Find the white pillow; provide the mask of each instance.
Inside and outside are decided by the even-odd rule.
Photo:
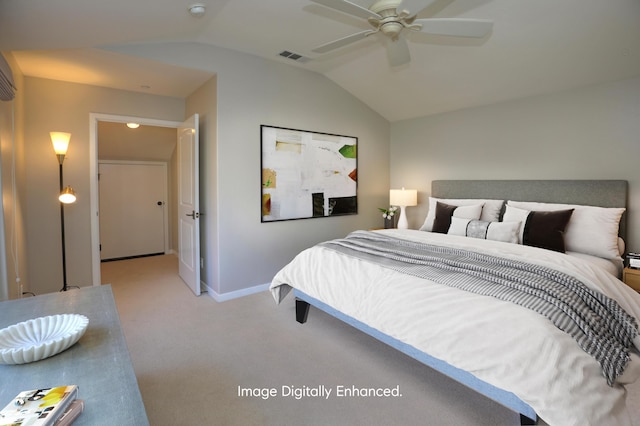
[[[505,207],[505,212],[502,220],[506,222],[511,222],[515,221],[517,222],[521,222],[522,225],[519,230],[518,235],[517,244],[523,244],[523,235],[526,222],[528,216],[530,211],[514,207],[508,204]]]
[[[480,238],[511,243],[518,243],[518,237],[521,226],[521,222],[490,222],[477,220],[452,217],[448,234],[454,235],[467,236],[475,238]],[[476,229],[483,230],[479,234],[472,232],[473,225],[476,225]]]
[[[451,220],[451,224],[447,233],[451,235],[466,236],[466,232],[468,224],[471,219],[467,219],[452,217]]]
[[[452,217],[467,219],[480,219],[483,207],[483,204],[475,204],[473,205],[465,205],[457,207],[453,212]]]
[[[488,228],[486,238],[491,240],[507,242],[516,244],[518,240],[519,231],[522,227],[522,223],[518,221],[505,221],[501,222],[491,222]]]
[[[619,221],[626,208],[609,208],[579,205],[509,201],[506,206],[532,211],[550,211],[574,209],[566,229],[564,237],[566,250],[592,255],[608,259],[620,258],[621,254],[618,244]],[[512,221],[514,216],[507,216],[506,211],[504,215]]]
[[[458,206],[475,205],[479,204],[482,206],[480,217],[469,217],[469,219],[478,219],[486,221],[499,221],[500,215],[504,201],[505,200],[467,199],[444,199],[429,197],[429,208],[427,216],[420,230],[431,232],[435,218],[436,208],[436,203],[441,202],[446,204]],[[461,217],[458,215],[454,214],[455,217]]]

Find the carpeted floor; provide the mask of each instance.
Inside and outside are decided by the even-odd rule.
[[[313,308],[305,325],[295,323],[293,298],[278,307],[268,291],[219,304],[205,294],[196,298],[177,275],[177,257],[168,255],[104,263],[102,267],[102,282],[111,283],[142,396],[151,425],[454,425],[519,425],[519,416],[368,336]],[[336,396],[341,385],[345,389],[364,388],[387,389],[402,396]],[[323,389],[332,391],[327,398],[321,394]],[[636,399],[640,393],[636,391],[631,396]]]

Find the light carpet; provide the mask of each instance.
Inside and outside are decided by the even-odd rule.
[[[168,255],[102,263],[102,281],[112,284],[117,306],[150,425],[457,425],[519,425],[518,415],[332,317],[313,308],[305,325],[296,323],[293,297],[278,307],[268,291],[219,304],[206,294],[196,298],[177,275],[177,257]],[[348,391],[356,388],[390,392],[389,396],[349,396]],[[629,391],[632,408],[640,420],[639,385]]]

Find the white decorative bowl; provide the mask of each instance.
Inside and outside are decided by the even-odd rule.
[[[41,360],[59,353],[67,349],[78,341],[85,332],[89,321],[86,316],[75,314],[62,314],[37,318],[16,324],[0,330],[0,364],[23,364]]]

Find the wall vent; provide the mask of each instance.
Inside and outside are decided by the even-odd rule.
[[[285,50],[281,52],[280,51],[279,55],[286,58],[302,63],[308,62],[310,59],[299,54]]]

